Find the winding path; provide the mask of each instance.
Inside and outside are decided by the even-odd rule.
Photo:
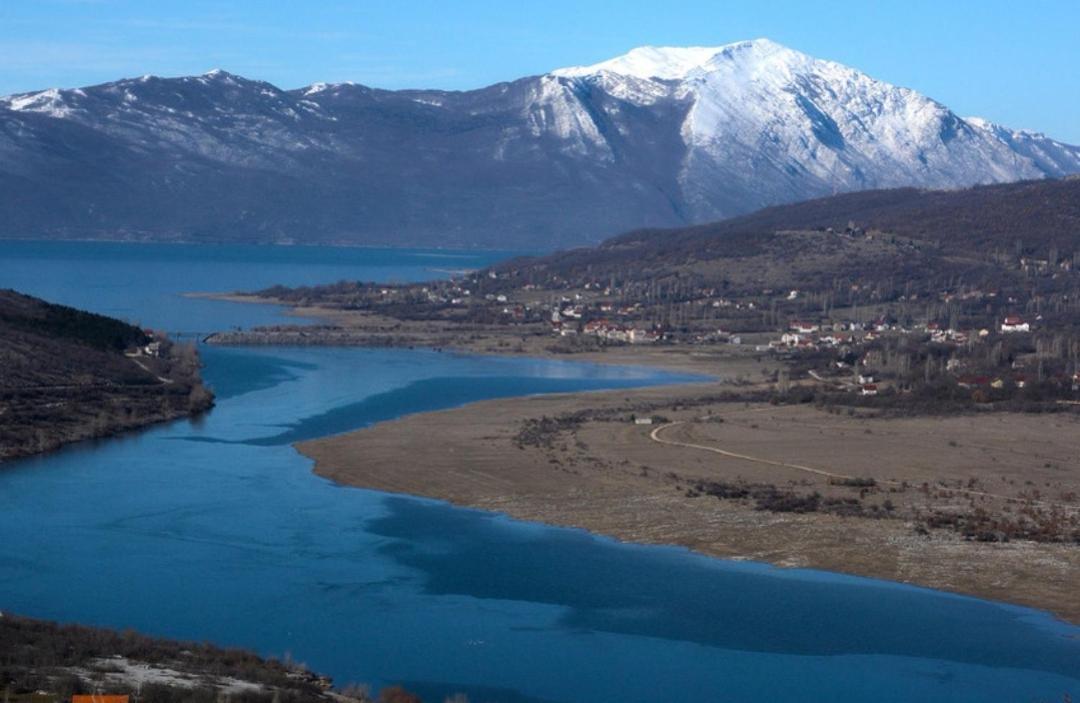
[[[170,385],[174,383],[174,380],[166,378],[157,374],[143,363],[137,357],[127,357],[142,369],[157,379],[161,384]]]
[[[676,426],[686,424],[686,421],[676,421],[654,428],[648,436],[657,443],[706,451],[730,458],[801,471],[824,477],[843,480],[858,478],[852,476],[803,465],[761,458],[729,451],[711,446],[666,439],[660,436],[661,432]],[[945,488],[947,490],[966,495],[991,498],[1012,502],[1027,503],[1044,507],[1060,509],[1069,512],[1080,511],[1080,506],[1030,499],[1026,499],[987,492],[961,488]],[[897,487],[903,486],[903,482],[889,479],[874,479],[879,483]]]
[[[683,442],[663,438],[659,436],[661,431],[679,425],[685,424],[685,421],[677,421],[663,425],[652,430],[650,438],[659,443],[707,451],[731,458],[775,466],[794,469],[830,478],[845,479],[852,479],[856,477],[832,472],[803,465],[777,461],[737,453],[710,446]]]

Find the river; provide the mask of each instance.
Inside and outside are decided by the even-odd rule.
[[[265,654],[290,657],[345,682],[403,683],[436,702],[449,692],[466,691],[474,700],[515,702],[794,701],[1060,701],[1065,693],[1080,694],[1080,630],[1041,612],[882,581],[705,558],[677,548],[626,545],[578,531],[521,522],[432,501],[336,486],[318,477],[289,442],[360,427],[387,418],[492,397],[568,390],[627,387],[686,380],[668,372],[544,360],[481,357],[416,350],[304,348],[203,348],[206,377],[220,398],[209,415],[13,463],[0,470],[0,609],[37,617],[141,630],[146,633],[248,647]],[[509,254],[399,250],[0,242],[0,285],[165,329],[192,332],[283,321],[281,309],[182,297],[184,291],[253,289],[277,283],[306,284],[343,279],[416,280],[489,263]]]

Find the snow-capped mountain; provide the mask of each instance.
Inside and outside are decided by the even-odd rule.
[[[993,127],[981,120],[965,122],[942,105],[909,89],[893,86],[836,63],[813,58],[764,39],[711,48],[638,48],[623,56],[593,66],[562,69],[553,74],[596,86],[642,105],[662,99],[686,101],[690,106],[679,130],[687,151],[678,178],[693,220],[737,213],[749,204],[760,206],[841,191],[909,185],[937,188],[1064,175],[1080,171],[1080,150],[1033,134]]]
[[[390,244],[537,248],[593,242],[625,229],[709,221],[773,204],[851,190],[906,185],[948,187],[1080,173],[1080,149],[1045,137],[958,116],[929,98],[762,39],[717,47],[641,48],[593,66],[573,67],[472,91],[385,91],[348,83],[316,85],[289,91],[220,71],[185,78],[144,77],[73,90],[50,90],[0,98],[0,235],[284,241],[341,241]]]

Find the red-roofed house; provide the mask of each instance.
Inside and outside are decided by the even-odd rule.
[[[810,334],[818,331],[820,327],[816,324],[803,321],[792,321],[790,325],[790,329],[801,334]]]

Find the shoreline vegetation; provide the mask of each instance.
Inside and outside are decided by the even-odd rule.
[[[199,414],[214,406],[214,394],[201,383],[199,354],[193,345],[176,343],[161,332],[141,328],[115,319],[51,303],[8,290],[0,291],[0,355],[5,369],[0,381],[0,463],[53,450],[77,441],[104,438],[167,421]]]

